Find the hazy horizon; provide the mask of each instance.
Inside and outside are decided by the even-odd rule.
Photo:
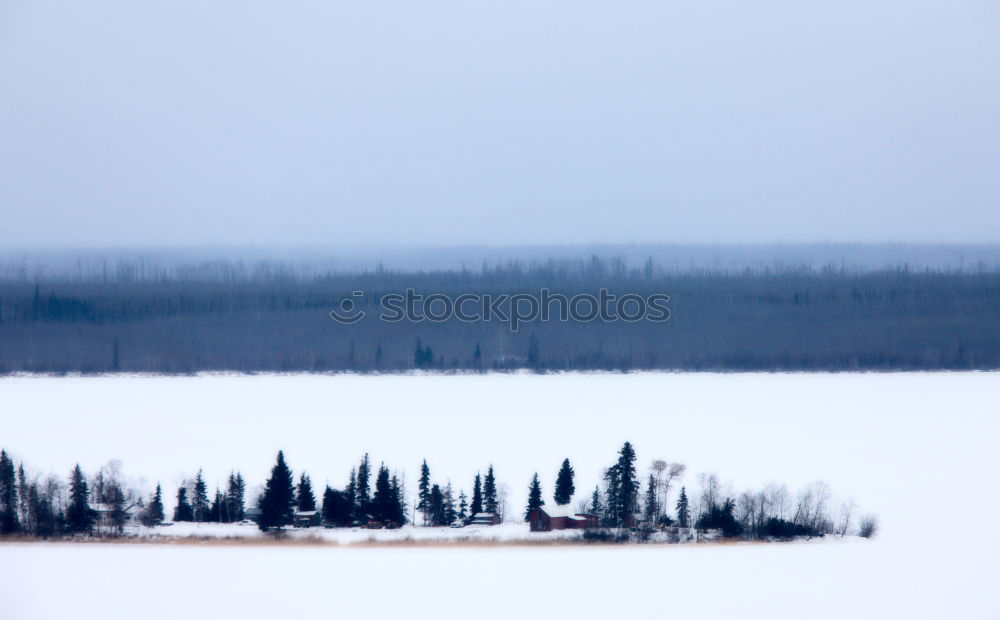
[[[643,267],[650,260],[659,272],[682,272],[695,270],[736,271],[744,269],[797,269],[820,270],[830,266],[856,271],[904,268],[955,271],[1000,270],[1000,244],[916,244],[912,243],[760,244],[613,244],[412,246],[356,245],[250,246],[55,248],[28,250],[0,249],[0,279],[104,277],[122,266],[134,278],[139,271],[149,276],[181,270],[190,275],[192,266],[249,276],[259,268],[279,269],[302,276],[384,269],[406,272],[433,270],[475,270],[516,263],[527,268],[543,266],[551,262],[566,267],[585,264],[594,257],[632,269]]]
[[[914,242],[1000,242],[1000,79],[1000,6],[979,0],[938,3],[778,3],[574,2],[489,4],[434,0],[418,4],[217,2],[139,3],[101,0],[87,3],[3,3],[0,14],[0,248],[348,244],[451,246],[617,243]]]

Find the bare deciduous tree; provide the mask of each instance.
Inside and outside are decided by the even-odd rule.
[[[840,536],[843,537],[848,533],[855,509],[855,503],[853,499],[850,499],[841,503],[840,511],[839,526]]]
[[[879,521],[877,515],[869,513],[860,517],[859,524],[859,535],[865,538],[870,538],[876,535],[879,529]]]

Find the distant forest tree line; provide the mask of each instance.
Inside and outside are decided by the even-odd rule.
[[[211,497],[202,472],[179,486],[172,514],[172,522],[230,523],[245,522],[251,511],[258,527],[265,532],[296,525],[336,527],[398,528],[408,523],[431,527],[468,525],[479,515],[497,516],[493,522],[528,520],[533,513],[547,504],[537,471],[527,486],[528,498],[523,511],[510,512],[507,486],[499,482],[492,465],[474,477],[470,495],[450,482],[434,483],[427,460],[422,461],[412,518],[402,475],[381,464],[375,472],[367,453],[351,471],[342,490],[326,486],[318,502],[308,473],[300,472],[297,482],[281,451],[261,492],[248,500],[246,482],[238,471],[230,474],[225,491],[217,488]],[[747,490],[738,494],[723,486],[715,474],[700,474],[700,491],[692,497],[682,483],[687,468],[681,463],[653,459],[645,476],[639,472],[636,450],[626,441],[592,492],[577,493],[575,471],[567,457],[559,468],[551,500],[555,506],[574,505],[576,512],[596,516],[603,528],[645,534],[669,527],[716,530],[726,538],[782,539],[856,533],[868,538],[876,533],[879,521],[873,514],[860,515],[853,500],[835,502],[828,484],[816,482],[792,497],[785,485],[769,484],[759,491]],[[89,480],[78,464],[65,482],[55,476],[30,475],[4,449],[0,453],[0,535],[24,535],[42,538],[82,535],[121,536],[130,524],[154,527],[168,520],[160,483],[150,493],[129,485],[118,461],[111,461]]]
[[[302,276],[276,266],[248,274],[232,271],[224,264],[143,279],[125,264],[111,275],[77,279],[9,277],[0,281],[0,372],[90,373],[121,372],[187,373],[205,371],[397,372],[418,369],[437,371],[574,370],[865,370],[1000,369],[1000,271],[947,271],[807,269],[665,272],[650,261],[639,267],[597,258],[576,263],[505,264],[474,270],[423,272],[373,271]],[[542,288],[569,296],[606,289],[616,294],[669,294],[670,319],[666,322],[538,321],[526,323],[515,333],[502,321],[385,322],[379,319],[381,295],[401,293],[407,288],[427,294],[538,294]],[[366,293],[356,306],[368,315],[354,325],[339,324],[328,313],[356,290]]]

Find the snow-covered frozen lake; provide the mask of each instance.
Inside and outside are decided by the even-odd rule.
[[[194,616],[269,617],[267,611],[314,615],[334,598],[356,613],[362,604],[377,603],[380,617],[474,614],[486,618],[549,616],[609,617],[617,592],[629,592],[624,617],[752,617],[991,618],[1000,616],[998,545],[992,533],[1000,507],[997,491],[1000,373],[904,373],[894,374],[608,374],[447,376],[232,376],[51,378],[11,377],[0,379],[0,444],[37,471],[66,474],[77,460],[90,473],[111,458],[122,460],[127,475],[163,482],[169,511],[176,483],[203,467],[209,484],[222,483],[232,468],[240,468],[253,486],[263,481],[278,449],[284,449],[294,471],[306,470],[319,488],[327,481],[340,487],[362,452],[406,472],[412,489],[421,459],[427,457],[434,479],[469,489],[475,472],[494,464],[500,482],[508,485],[512,512],[522,509],[530,476],[536,469],[549,496],[559,463],[568,456],[576,468],[578,493],[590,491],[625,439],[635,443],[643,473],[653,457],[683,462],[690,468],[684,484],[697,488],[697,472],[716,472],[737,491],[772,481],[787,482],[791,490],[818,479],[882,518],[882,534],[877,540],[796,544],[603,548],[359,549],[141,545],[0,545],[0,618],[58,618],[66,600],[86,601],[106,617],[175,617],[170,600],[203,601]]]
[[[209,547],[117,545],[5,545],[0,552],[7,567],[0,589],[2,617],[19,620],[77,617],[112,619],[236,618],[453,618],[469,616],[491,620],[522,618],[627,618],[635,620],[671,618],[799,618],[832,619],[942,618],[993,619],[997,617],[996,573],[964,566],[937,565],[925,558],[931,547],[921,540],[911,546],[823,543],[775,545],[584,548],[400,549],[301,547]],[[85,615],[70,611],[83,608]]]

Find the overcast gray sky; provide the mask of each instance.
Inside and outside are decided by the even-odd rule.
[[[1000,4],[992,0],[786,2],[712,1],[473,0],[257,2],[242,0],[40,2],[0,0],[0,245],[7,247],[208,244],[513,244],[612,242],[905,241],[1000,242]]]

